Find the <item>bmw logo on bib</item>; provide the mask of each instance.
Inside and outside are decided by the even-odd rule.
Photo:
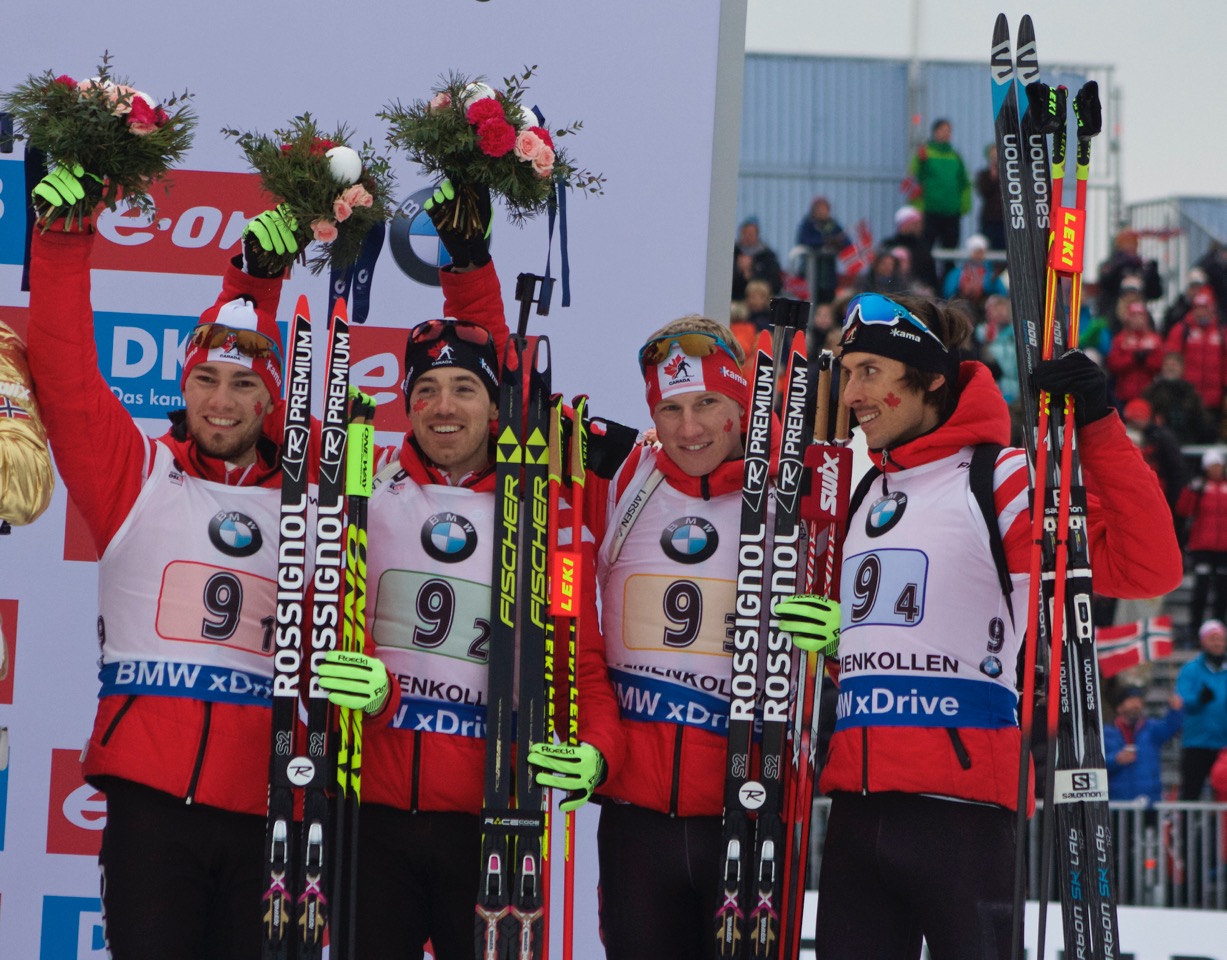
[[[695,564],[707,560],[715,553],[719,540],[718,534],[713,524],[699,517],[685,516],[668,525],[662,533],[660,542],[665,555],[678,563]]]
[[[223,511],[214,515],[209,523],[208,530],[209,539],[217,549],[228,556],[237,557],[248,557],[259,551],[262,545],[262,536],[255,521],[241,512],[233,511]]]
[[[458,563],[468,558],[477,547],[477,534],[471,522],[462,516],[448,511],[428,517],[421,530],[421,543],[427,554],[436,560],[447,563]]]
[[[905,511],[907,503],[907,495],[901,492],[894,492],[877,500],[870,506],[866,520],[865,530],[868,537],[877,537],[883,535],[896,525],[902,517]]]

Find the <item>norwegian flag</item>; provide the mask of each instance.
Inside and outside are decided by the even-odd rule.
[[[1173,652],[1172,625],[1170,616],[1163,615],[1132,623],[1100,628],[1096,632],[1097,657],[1102,678],[1106,679],[1132,667],[1170,657]]]
[[[921,196],[922,190],[918,181],[912,176],[908,174],[901,180],[899,188],[900,193],[909,201],[914,201]]]
[[[872,265],[874,250],[873,236],[867,221],[863,218],[854,227],[855,237],[838,255],[841,278],[844,283],[850,283],[862,272]]]
[[[29,413],[22,407],[6,397],[0,397],[0,417],[7,417],[15,419],[29,419]]]

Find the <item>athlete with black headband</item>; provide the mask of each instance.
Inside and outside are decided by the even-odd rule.
[[[1027,466],[1024,451],[1009,447],[1008,409],[986,366],[956,359],[970,322],[956,309],[922,298],[863,294],[850,302],[841,340],[846,402],[865,435],[878,478],[850,517],[844,546],[842,604],[815,597],[795,598],[776,607],[795,644],[839,658],[839,708],[820,788],[833,799],[821,868],[815,952],[826,960],[919,957],[922,936],[935,960],[1010,957],[1011,915],[1019,750],[1017,659],[1024,635],[1031,545]],[[1180,582],[1182,558],[1169,526],[1150,522],[1165,509],[1161,489],[1106,400],[1106,376],[1085,354],[1073,352],[1039,365],[1036,383],[1055,394],[1074,394],[1079,447],[1089,499],[1090,551],[1095,561],[1095,591],[1125,598],[1166,594]],[[981,445],[998,446],[992,471],[993,504],[1015,600],[1008,606],[991,549],[989,528],[971,487],[972,456]]]

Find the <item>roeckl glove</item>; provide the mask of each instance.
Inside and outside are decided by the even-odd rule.
[[[1077,426],[1083,427],[1107,416],[1110,410],[1107,400],[1107,379],[1104,370],[1080,350],[1070,350],[1058,359],[1042,361],[1037,364],[1035,372],[1035,386],[1054,395],[1072,395],[1075,399],[1074,413]]]
[[[298,227],[297,221],[283,203],[275,208],[264,211],[249,222],[243,231],[244,261],[249,275],[265,279],[277,277],[292,263],[299,250],[299,245],[295,233]]]
[[[594,790],[603,782],[606,772],[605,760],[599,750],[590,744],[582,743],[575,745],[561,744],[535,743],[530,746],[527,758],[528,763],[540,769],[535,778],[538,785],[568,791],[568,797],[559,805],[562,812],[569,812],[581,806],[589,800]]]
[[[101,197],[101,190],[82,182],[83,177],[99,185],[103,182],[101,178],[91,173],[86,173],[80,163],[70,166],[59,166],[52,170],[35,185],[31,192],[33,197],[52,212],[61,207],[70,207],[85,200],[88,192],[96,197]]]
[[[794,645],[807,652],[818,652],[824,656],[833,656],[838,650],[841,612],[839,602],[819,595],[810,594],[794,596],[776,603],[775,612],[781,630],[789,634]]]
[[[355,710],[361,709],[368,714],[378,714],[388,699],[389,687],[387,669],[379,659],[361,653],[333,650],[327,652],[318,670],[320,687],[328,692],[328,699],[333,704]]]
[[[452,260],[452,265],[458,268],[483,266],[490,261],[488,242],[492,227],[491,201],[488,188],[482,186],[470,188],[459,188],[449,179],[444,179],[423,206],[435,227],[436,232]],[[459,221],[457,197],[459,189],[467,189],[476,197],[478,222],[484,225],[484,229],[472,234],[468,225]]]

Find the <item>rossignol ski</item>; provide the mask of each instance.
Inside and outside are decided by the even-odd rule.
[[[838,601],[843,537],[850,491],[852,461],[849,408],[838,402],[839,392],[832,393],[832,379],[839,369],[832,352],[823,350],[812,367],[817,372],[816,407],[812,443],[805,450],[805,482],[809,484],[801,503],[804,536],[799,566],[800,592],[815,592]],[[792,759],[786,799],[789,840],[785,859],[782,957],[788,960],[799,958],[816,775],[820,716],[819,706],[825,658],[817,652],[808,654],[794,648],[796,684],[792,721]],[[828,442],[832,398],[837,404],[833,442]]]
[[[290,956],[294,937],[290,915],[296,900],[297,882],[293,787],[309,782],[313,764],[295,755],[295,726],[297,722],[306,609],[308,520],[308,453],[310,433],[311,358],[312,354],[310,316],[305,295],[298,300],[291,325],[285,370],[286,390],[284,435],[281,454],[282,485],[280,511],[276,611],[273,638],[272,734],[265,853],[266,890],[264,900],[262,951],[263,960],[284,960]]]
[[[547,612],[549,351],[545,338],[528,339],[525,334],[537,276],[521,274],[516,293],[522,307],[517,335],[508,339],[501,372],[496,463],[496,516],[488,686],[486,779],[481,822],[481,878],[476,907],[476,954],[483,960],[535,960],[541,956],[545,932],[541,866],[545,825],[543,794],[525,762],[529,743],[544,740],[546,707],[545,672],[545,625]],[[518,761],[512,769],[512,732],[518,733]]]
[[[779,630],[773,604],[796,593],[800,532],[799,503],[807,440],[805,356],[794,348],[794,339],[808,314],[808,303],[777,298],[772,301],[773,338],[771,355],[760,345],[756,360],[743,465],[743,495],[739,541],[729,725],[728,768],[725,786],[720,905],[715,920],[720,957],[775,958],[780,951],[780,896],[785,846],[783,819],[783,778],[791,692],[792,649],[788,635]],[[768,493],[771,462],[776,370],[782,368],[785,386],[783,431],[777,476],[773,535],[768,539]],[[758,779],[753,778],[751,753],[757,705],[761,700],[762,744]]]
[[[326,692],[318,686],[317,667],[327,651],[336,647],[341,618],[345,520],[343,495],[350,340],[343,301],[339,301],[331,319],[325,373],[325,393],[318,468],[319,477],[314,537],[309,535],[309,466],[312,357],[312,339],[307,299],[300,296],[292,323],[287,361],[276,611],[269,802],[265,850],[268,887],[265,894],[263,955],[267,960],[292,956],[305,960],[322,957],[326,928],[329,924],[330,810],[326,789],[329,778],[329,705]],[[303,670],[305,632],[309,643],[305,697],[306,720],[305,743],[297,730]],[[314,542],[311,609],[306,604],[309,543]],[[295,789],[303,790],[303,823],[293,823]]]

